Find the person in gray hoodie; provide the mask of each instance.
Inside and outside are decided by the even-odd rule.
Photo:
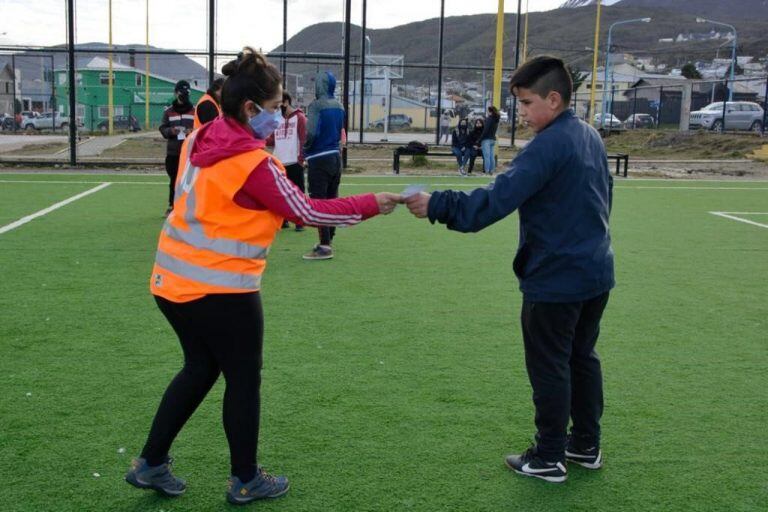
[[[310,197],[314,199],[329,199],[338,197],[342,166],[340,150],[340,142],[345,119],[345,112],[342,106],[334,97],[336,82],[334,75],[329,72],[319,72],[315,79],[315,99],[307,108],[307,128],[304,152],[308,167],[308,185]],[[319,227],[319,243],[309,252],[302,257],[308,260],[318,260],[329,259],[333,257],[332,241],[335,234],[335,228],[327,227]]]

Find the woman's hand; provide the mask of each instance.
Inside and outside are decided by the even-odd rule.
[[[403,199],[401,195],[388,192],[375,193],[376,200],[379,207],[379,213],[385,215],[391,213],[395,208],[399,204],[403,202]]]

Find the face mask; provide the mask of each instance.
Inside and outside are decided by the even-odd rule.
[[[283,118],[280,110],[271,113],[257,105],[256,105],[260,112],[249,119],[249,124],[259,139],[266,139],[276,130]]]

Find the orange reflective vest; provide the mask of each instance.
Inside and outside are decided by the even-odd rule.
[[[174,206],[161,231],[150,283],[151,293],[174,302],[186,302],[200,298],[208,294],[253,292],[259,290],[269,248],[283,221],[282,217],[267,210],[255,210],[244,208],[236,204],[234,197],[243,186],[250,174],[269,154],[261,149],[249,151],[220,161],[210,167],[200,168],[192,165],[189,158],[197,131],[183,143],[176,186]],[[285,172],[281,163],[274,161],[279,170]]]
[[[203,103],[207,101],[211,102],[215,105],[218,112],[218,116],[222,116],[222,112],[220,107],[214,98],[208,94],[204,94],[196,104],[194,118],[193,127],[194,131],[206,123],[201,122],[198,115],[198,107]]]

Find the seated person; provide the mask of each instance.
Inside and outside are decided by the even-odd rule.
[[[452,133],[452,152],[456,158],[459,167],[458,170],[461,175],[466,175],[466,171],[465,171],[470,154],[470,141],[468,125],[468,120],[465,118],[460,120],[457,126]]]
[[[470,133],[469,137],[470,141],[469,150],[469,165],[467,170],[467,174],[471,174],[473,170],[476,156],[481,153],[481,141],[485,126],[483,119],[477,118],[474,122],[472,131]]]

